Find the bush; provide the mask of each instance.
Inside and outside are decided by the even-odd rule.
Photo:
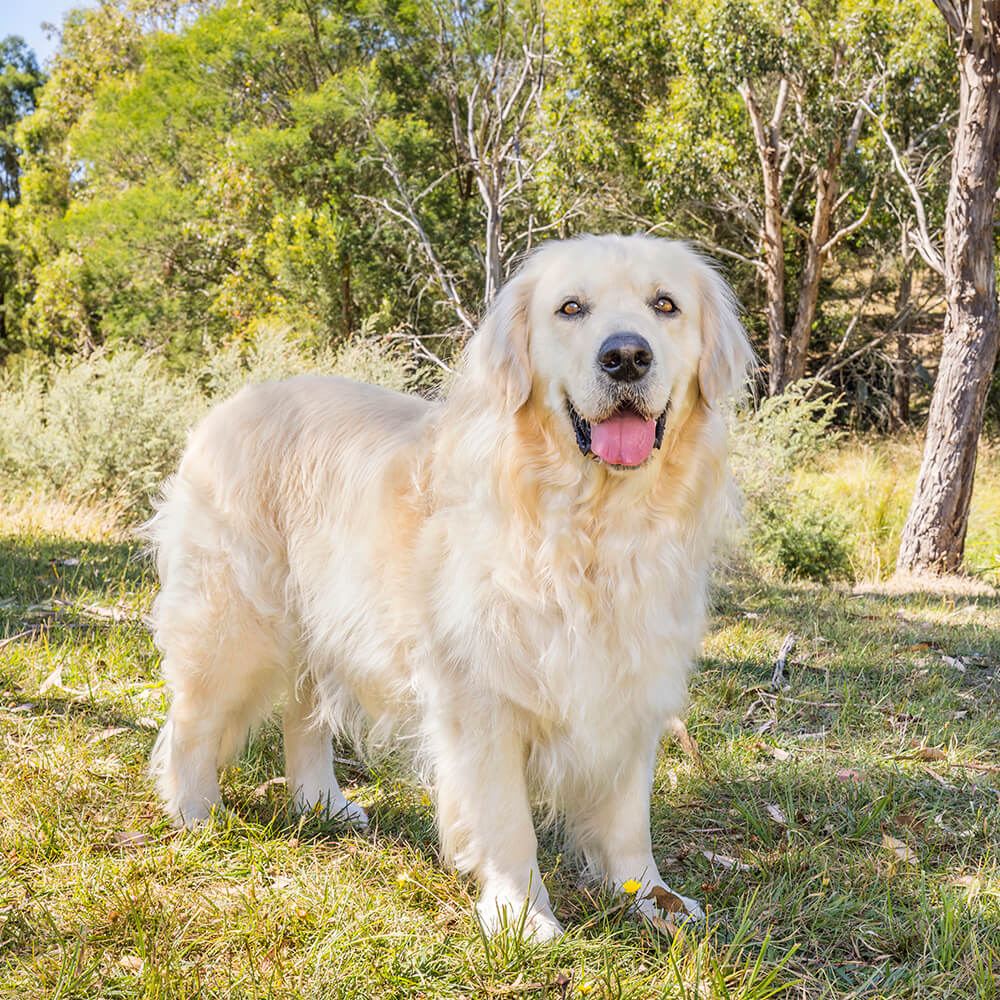
[[[52,366],[40,365],[26,368],[17,379],[6,379],[0,395],[0,450],[4,475],[17,487],[46,489],[70,500],[106,503],[127,519],[140,518],[149,513],[151,497],[176,462],[191,424],[204,412],[205,403],[190,382],[170,376],[156,359],[131,349]]]
[[[253,343],[214,349],[191,375],[172,374],[159,359],[130,348],[57,364],[46,361],[24,362],[0,381],[0,472],[10,492],[41,490],[69,500],[110,506],[124,522],[135,522],[146,517],[162,482],[177,465],[189,430],[213,403],[229,396],[248,383],[288,377],[303,372],[335,373],[401,390],[406,388],[412,374],[405,359],[370,340],[353,341],[337,352],[327,349],[315,350],[295,340],[287,330],[262,329]]]
[[[773,570],[786,576],[824,581],[849,576],[851,567],[847,542],[848,524],[835,514],[824,510],[818,499],[806,492],[796,493],[791,486],[796,470],[839,439],[839,433],[832,427],[835,415],[834,402],[827,394],[809,395],[816,387],[807,380],[793,386],[780,396],[766,399],[757,410],[740,415],[735,424],[732,439],[732,463],[735,476],[744,494],[746,539],[752,559],[758,569]]]

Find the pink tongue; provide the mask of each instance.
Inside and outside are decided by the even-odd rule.
[[[591,425],[591,449],[594,454],[610,464],[628,466],[640,465],[651,453],[655,439],[655,420],[645,420],[635,413],[624,412],[619,413],[604,421]]]

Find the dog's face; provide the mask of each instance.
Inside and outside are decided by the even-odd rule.
[[[544,405],[563,418],[566,432],[572,434],[581,453],[621,470],[644,465],[661,443],[672,400],[684,394],[697,375],[702,345],[702,308],[693,255],[682,245],[652,239],[602,239],[571,241],[540,257],[528,309],[529,355],[536,386]]]
[[[557,427],[585,458],[625,472],[647,464],[660,446],[671,414],[696,387],[712,407],[740,386],[752,355],[728,288],[713,270],[685,244],[642,236],[587,236],[543,245],[502,292],[484,327],[474,340],[481,365],[502,376],[507,404],[516,408],[531,400],[549,410]]]

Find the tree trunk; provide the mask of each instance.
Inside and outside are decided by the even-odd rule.
[[[830,234],[830,224],[839,189],[837,174],[842,150],[841,141],[837,140],[830,150],[825,164],[818,170],[816,182],[816,196],[812,226],[807,246],[806,261],[800,281],[800,291],[796,314],[786,350],[783,387],[804,377],[808,351],[818,298],[820,282]]]
[[[745,104],[750,118],[762,172],[765,200],[763,239],[767,305],[769,382],[768,391],[771,396],[779,394],[787,384],[785,373],[786,358],[785,317],[785,272],[781,196],[780,127],[788,91],[787,81],[782,79],[771,123],[765,123],[762,110],[752,85],[748,80],[737,88]]]
[[[931,405],[923,459],[899,550],[897,573],[953,572],[961,567],[985,400],[997,352],[998,320],[994,259],[993,222],[1000,138],[1000,0],[973,0],[965,9],[964,24],[956,19],[960,8],[950,0],[941,0],[939,7],[957,37],[959,46],[960,104],[944,233],[946,312],[941,360]],[[980,11],[984,24],[970,24],[972,12]]]
[[[899,429],[908,425],[910,417],[910,402],[913,362],[909,328],[909,313],[912,290],[912,270],[913,251],[910,246],[905,225],[902,231],[901,256],[901,272],[896,304],[897,320],[899,328],[896,338],[896,358],[893,366],[892,395],[890,410],[890,426]]]

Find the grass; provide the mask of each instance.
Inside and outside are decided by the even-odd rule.
[[[998,997],[1000,972],[1000,602],[991,597],[896,596],[738,578],[721,585],[701,671],[693,682],[688,728],[701,750],[697,762],[666,740],[656,778],[652,819],[657,858],[673,888],[710,904],[708,925],[666,943],[629,919],[617,901],[582,883],[554,833],[542,834],[541,864],[568,936],[547,947],[481,939],[472,916],[472,887],[439,865],[431,810],[423,789],[390,761],[371,769],[351,760],[341,769],[349,793],[370,808],[374,829],[368,836],[289,816],[281,783],[281,750],[276,727],[267,725],[224,779],[224,797],[236,815],[193,834],[177,835],[162,818],[144,768],[167,701],[142,615],[155,584],[135,548],[94,519],[43,517],[24,510],[0,517],[0,820],[0,998],[374,997],[685,998]],[[769,689],[776,652],[789,631],[798,636],[784,691]]]
[[[850,559],[855,579],[869,581],[884,579],[893,573],[900,540],[919,468],[923,443],[921,437],[900,435],[892,438],[854,439],[837,448],[828,449],[798,469],[792,483],[792,493],[808,495],[810,505],[836,513],[850,528]],[[964,559],[970,573],[994,585],[1000,584],[1000,450],[983,439],[980,445]]]

